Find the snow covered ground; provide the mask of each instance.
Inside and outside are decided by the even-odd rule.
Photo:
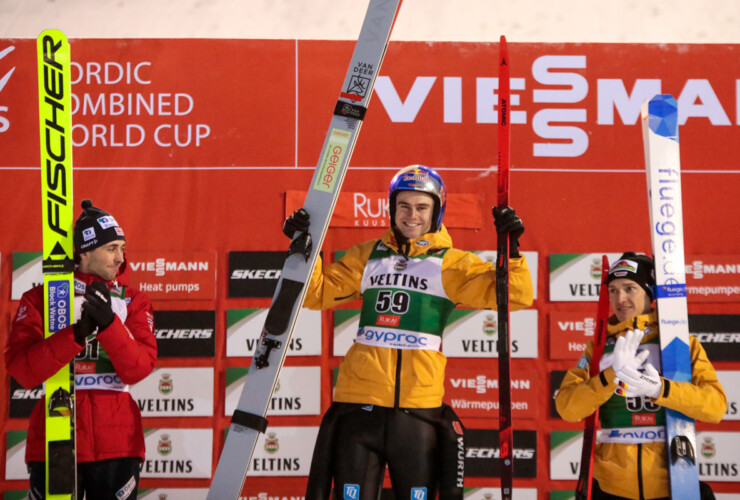
[[[502,33],[511,42],[724,43],[740,43],[740,1],[734,0],[594,0],[404,0],[392,40],[462,41],[497,41]],[[0,38],[34,38],[45,28],[60,28],[71,38],[253,38],[356,39],[369,0],[0,0]]]

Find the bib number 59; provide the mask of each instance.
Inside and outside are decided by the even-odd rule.
[[[401,291],[382,290],[378,292],[375,310],[380,313],[391,312],[395,314],[403,314],[407,312],[409,308],[410,298],[408,293]]]

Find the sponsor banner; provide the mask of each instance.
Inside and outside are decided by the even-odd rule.
[[[734,314],[689,314],[689,328],[690,334],[696,336],[706,351],[709,359],[713,362],[718,361],[740,361],[740,315]]]
[[[309,471],[315,443],[318,433],[318,427],[288,427],[270,426],[265,433],[259,435],[247,476],[307,476]]]
[[[164,311],[154,310],[155,335],[157,340],[158,358],[201,357],[213,357],[215,353],[215,342],[216,312],[212,310],[198,310]]]
[[[389,227],[388,192],[343,192],[339,193],[338,199],[331,218],[330,227],[343,227],[366,228],[372,227],[385,228]],[[457,228],[480,229],[482,224],[482,203],[480,194],[470,193],[448,193],[446,209],[444,219],[444,225],[449,228]],[[296,210],[302,207],[307,195],[307,191],[300,191],[286,190],[285,214],[286,218]]]
[[[496,365],[485,369],[476,370],[448,368],[445,379],[445,400],[455,411],[459,417],[479,417],[498,418],[499,412],[499,394],[498,373]],[[537,384],[532,381],[530,377],[531,372],[523,371],[515,371],[512,375],[511,383],[512,391],[512,416],[517,419],[526,418],[534,419],[538,417],[537,390]]]
[[[465,488],[464,497],[465,500],[502,500],[501,488]],[[518,500],[537,500],[537,488],[513,488],[511,498],[515,498]]]
[[[580,463],[583,438],[583,431],[560,431],[554,430],[550,432],[550,480],[566,480],[577,479],[580,469]]]
[[[705,481],[734,482],[738,481],[740,469],[740,457],[737,452],[740,446],[740,433],[728,432],[698,432],[696,436],[697,458],[700,478]],[[550,480],[576,480],[580,469],[580,464],[583,435],[583,431],[550,431]]]
[[[127,40],[105,39],[71,41],[76,56],[71,68],[73,129],[72,138],[80,167],[120,167],[122,162],[141,168],[301,167],[315,163],[315,154],[321,143],[314,117],[337,97],[323,75],[344,70],[341,55],[351,52],[351,41],[301,40]],[[677,96],[688,137],[699,138],[686,144],[685,163],[701,170],[730,171],[734,165],[714,155],[706,162],[707,151],[721,151],[728,158],[738,157],[733,140],[737,125],[735,76],[736,46],[732,44],[565,44],[523,43],[517,46],[517,72],[512,75],[512,120],[519,128],[512,153],[522,165],[537,165],[539,169],[633,170],[640,160],[633,131],[642,101],[664,90],[681,89]],[[488,183],[493,147],[486,126],[496,122],[497,79],[479,63],[491,52],[486,43],[434,43],[394,42],[394,51],[375,87],[377,118],[367,127],[365,141],[358,145],[356,168],[396,165],[399,154],[434,159],[434,164],[480,169],[479,180]],[[7,64],[17,64],[16,72],[3,74],[8,79],[0,125],[3,165],[28,167],[36,161],[31,144],[35,125],[24,114],[38,99],[31,87],[34,39],[6,41],[14,51]],[[280,82],[225,70],[237,57],[249,61],[254,75],[286,74]],[[717,62],[692,71],[681,65],[687,58]],[[185,65],[208,69],[183,81],[179,72]],[[296,130],[266,141],[259,132],[263,130]],[[608,151],[621,151],[623,161],[597,162]],[[438,61],[433,69],[424,63],[431,60]]]
[[[233,298],[247,297],[254,298],[272,298],[274,294],[286,257],[286,251],[229,251],[229,268],[228,297]]]
[[[655,425],[656,418],[654,414],[640,412],[644,410],[648,410],[650,404],[644,399],[636,398],[632,401],[636,402],[637,408],[633,410],[630,405],[628,409],[631,413],[632,419],[635,423],[639,423],[646,426],[636,428],[628,427],[605,429],[601,428],[598,432],[597,441],[605,443],[624,443],[628,444],[644,442],[664,442],[666,439],[666,430],[664,425]]]
[[[268,309],[227,309],[226,357],[252,357],[266,320]],[[321,354],[321,312],[302,308],[299,313],[296,322],[286,353],[287,356],[305,356]]]
[[[550,493],[549,500],[575,500],[575,490],[551,490]]]
[[[164,428],[166,429],[145,429],[146,460],[140,466],[141,478],[165,478],[174,479],[211,478],[212,466],[212,449],[213,429]]]
[[[722,421],[735,420],[740,420],[740,371],[734,371],[718,370],[717,373],[718,378],[723,387],[727,397],[727,401],[728,409]]]
[[[533,298],[535,301],[538,297],[538,252],[534,251],[522,251],[521,254],[526,257],[527,262],[533,282],[533,289],[534,293]],[[497,253],[495,250],[485,250],[481,251],[473,251],[473,253],[477,254],[481,259],[490,263],[495,267],[496,263]]]
[[[283,366],[279,373],[279,377],[270,402],[267,408],[267,416],[276,415],[319,415],[321,411],[321,371],[319,366],[302,367],[296,366]],[[238,404],[249,368],[237,367],[227,367],[225,377],[225,401],[224,416],[232,416]]]
[[[580,357],[588,342],[593,341],[596,325],[596,317],[587,313],[570,311],[559,311],[555,310],[550,313],[549,337],[550,359],[565,359],[576,360]]]
[[[25,461],[27,431],[18,431],[8,430],[6,434],[6,448],[5,471],[5,479],[10,480],[27,480],[29,475]]]
[[[555,370],[550,372],[550,417],[553,418],[562,419],[558,412],[555,405],[555,398],[560,387],[564,379],[567,372],[564,370]]]
[[[139,489],[137,493],[137,498],[140,500],[205,500],[208,493],[208,488],[157,488],[153,489]]]
[[[10,392],[9,412],[8,414],[9,418],[28,418],[39,400],[43,399],[44,395],[44,388],[43,383],[31,389],[24,389],[13,377],[9,377],[10,383],[9,382]]]
[[[137,403],[143,417],[166,417],[213,416],[214,388],[214,367],[199,367],[177,368],[168,367],[155,369],[150,375],[130,388],[131,395]]]
[[[687,256],[685,264],[687,300],[692,303],[703,302],[737,302],[740,298],[740,255],[699,255],[697,256]],[[550,301],[598,301],[600,278],[600,270],[601,254],[593,253],[589,254],[550,254]],[[616,253],[606,253],[611,263],[622,254]]]
[[[132,252],[127,257],[128,268],[131,272],[131,281],[133,286],[146,293],[153,300],[171,299],[176,300],[211,299],[216,298],[216,265],[217,255],[215,251],[191,251],[187,252]]]
[[[359,324],[361,309],[334,309],[333,356],[344,356],[355,341],[359,328]]]
[[[685,264],[687,295],[689,302],[740,302],[740,255],[698,255],[687,258]]]
[[[480,429],[474,429],[466,428],[465,433],[465,445],[466,449],[465,472],[465,477],[501,477],[498,430]],[[537,450],[536,431],[528,430],[514,430],[513,440],[514,444],[514,477],[523,478],[536,478]]]
[[[447,357],[466,357],[497,358],[498,354],[496,346],[498,335],[497,312],[489,310],[472,310],[458,309],[452,311],[449,317],[448,324],[443,336],[442,351]],[[538,358],[538,312],[535,308],[510,312],[510,326],[511,358]]]
[[[216,295],[216,252],[200,251],[196,252],[133,252],[126,257],[132,286],[144,292],[153,300],[172,299],[213,299]],[[11,298],[18,301],[23,293],[37,284],[43,284],[43,277],[41,267],[41,252],[13,252],[13,282]]]
[[[2,500],[29,500],[28,493],[28,489],[23,490],[6,490],[3,495]]]
[[[493,323],[497,326],[497,317],[496,312],[488,311],[466,310],[461,309],[452,312],[444,336],[443,353],[448,356],[453,356],[446,348],[450,351],[459,352],[461,357],[497,357],[495,346],[497,334],[490,338],[486,336],[480,339],[474,337],[468,338],[464,330],[470,323],[479,321],[490,329],[491,321],[488,316],[493,316]],[[523,311],[511,312],[512,352],[513,357],[537,357],[536,324],[536,310],[529,310],[526,315],[522,315]],[[333,352],[333,356],[344,356],[355,341],[359,327],[360,309],[334,309]],[[520,339],[514,337],[515,329],[523,333],[522,338],[527,339],[533,337],[535,342],[521,347]],[[536,273],[537,252],[524,252],[530,262],[535,262],[532,272]],[[458,328],[454,322],[456,318],[464,318],[464,325],[460,326],[458,331],[452,333],[453,328]],[[534,318],[534,325],[533,336],[525,334],[525,329],[530,327]],[[449,339],[457,339],[460,344],[456,347],[448,347]],[[487,352],[492,347],[494,352],[492,356],[484,356],[476,353]],[[336,252],[335,262],[339,260],[344,252]],[[480,315],[477,317],[468,317],[476,314]],[[472,328],[479,329],[477,324]]]
[[[697,454],[697,460],[700,478],[705,481],[730,482],[736,482],[740,481],[740,445],[740,432],[697,432],[696,438]]]
[[[44,293],[45,306],[48,312],[47,316],[48,328],[48,332],[55,333],[70,325],[74,319],[73,316],[72,306],[74,302],[74,290],[70,279],[54,279],[48,278],[46,289]]]
[[[37,285],[43,285],[42,260],[42,252],[13,252],[12,257],[12,283],[11,300],[20,300],[22,294]]]
[[[262,165],[287,159],[272,152],[263,152],[265,140],[255,137],[256,113],[264,113],[261,122],[275,131],[284,124],[284,115],[293,111],[293,104],[277,102],[286,89],[266,85],[260,80],[217,69],[227,67],[234,57],[247,57],[256,68],[284,68],[287,60],[294,57],[295,44],[291,42],[233,44],[229,41],[172,42],[132,40],[125,42],[111,39],[102,43],[72,42],[74,57],[71,66],[73,128],[71,141],[77,151],[75,166],[117,167],[123,164],[146,168],[212,166],[231,165],[234,157],[249,151],[245,163]],[[33,68],[19,63],[13,82],[25,90],[8,96],[13,105],[3,113],[0,131],[9,130],[2,139],[0,149],[7,152],[13,143],[22,148],[17,141],[34,128],[20,113],[37,99],[36,92],[28,88],[28,76]],[[182,66],[197,61],[198,66],[211,69],[198,76],[184,80],[174,75]],[[35,40],[11,42],[22,62],[35,47]],[[15,153],[7,159],[10,165],[28,165],[28,154]],[[270,142],[278,151],[291,149],[292,141],[274,137]],[[235,89],[236,95],[228,96],[213,90],[216,81],[225,88]],[[191,215],[195,219],[208,208],[192,207]],[[192,60],[193,54],[208,53]],[[278,116],[269,116],[272,109]]]
[[[578,254],[573,253],[569,254],[550,254],[549,259],[550,279],[549,284],[550,301],[554,302],[563,301],[589,301],[594,302],[598,301],[601,278],[601,262],[603,253],[596,253]],[[622,253],[606,253],[608,260],[612,262],[620,257]]]
[[[304,500],[306,491],[305,483],[297,483],[294,481],[270,481],[261,485],[255,485],[252,481],[245,482],[243,490],[238,500]]]
[[[116,372],[101,373],[87,372],[88,368],[94,371],[94,364],[90,363],[82,362],[75,364],[77,372],[74,377],[75,390],[98,390],[129,391],[129,385],[123,382]]]

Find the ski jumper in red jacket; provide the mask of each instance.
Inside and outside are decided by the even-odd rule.
[[[126,242],[123,231],[113,217],[85,200],[82,214],[75,223],[74,234],[76,270],[74,274],[74,323],[44,339],[44,307],[43,286],[37,286],[23,294],[8,336],[4,357],[8,371],[24,388],[31,389],[41,384],[60,369],[74,360],[75,370],[75,424],[78,497],[135,499],[139,476],[139,463],[145,459],[144,435],[140,411],[129,391],[129,386],[142,380],[152,372],[158,354],[153,328],[153,313],[149,297],[129,287],[124,251]],[[44,490],[45,432],[44,398],[35,407],[30,418],[26,447],[26,461],[29,465],[32,498],[41,498]]]

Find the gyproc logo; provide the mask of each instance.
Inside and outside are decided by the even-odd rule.
[[[1,113],[5,113],[9,110],[7,106],[0,105],[0,133],[4,132],[8,130],[10,126],[10,121]],[[0,92],[1,92],[9,80],[11,76],[15,71],[15,67],[13,67],[0,78]],[[0,61],[7,55],[11,53],[15,48],[14,46],[10,46],[0,51]],[[0,69],[0,73],[2,73],[3,69]]]

